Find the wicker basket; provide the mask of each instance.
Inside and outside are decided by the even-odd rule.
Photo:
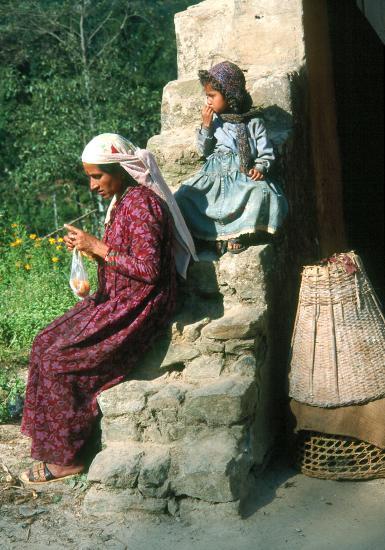
[[[385,477],[385,451],[371,444],[355,439],[343,436],[333,435],[307,431],[301,431],[298,435],[296,451],[296,462],[302,473],[311,477],[340,480],[347,479],[368,479]]]
[[[385,320],[374,291],[367,277],[359,257],[353,252],[333,256],[322,265],[305,266],[303,270],[297,313],[291,346],[290,396],[300,402],[322,407],[332,407],[362,403],[385,396]]]

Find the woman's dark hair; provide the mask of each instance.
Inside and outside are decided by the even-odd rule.
[[[214,90],[219,91],[224,97],[229,106],[230,112],[237,114],[241,114],[246,112],[250,110],[252,106],[253,102],[250,94],[245,90],[240,99],[233,96],[228,92],[224,88],[208,71],[204,70],[198,71],[198,75],[201,85],[204,86],[207,84],[210,84]]]
[[[111,163],[107,164],[98,164],[98,168],[104,172],[111,175],[115,176],[116,175],[121,175],[124,181],[125,181],[130,185],[136,185],[136,180],[118,163]]]

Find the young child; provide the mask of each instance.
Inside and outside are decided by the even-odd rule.
[[[272,234],[281,226],[288,209],[286,200],[280,189],[269,177],[269,172],[275,159],[273,149],[268,140],[263,121],[258,116],[258,109],[252,109],[252,99],[245,87],[245,78],[241,69],[233,63],[226,61],[213,66],[209,71],[199,71],[199,78],[208,99],[202,111],[202,125],[197,134],[198,149],[206,159],[206,163],[197,174],[182,184],[175,197],[191,232],[196,239],[207,241],[216,241],[218,253],[230,252],[238,253],[246,249],[247,237],[240,237],[262,231]]]

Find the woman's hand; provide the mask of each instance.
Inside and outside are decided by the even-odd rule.
[[[213,110],[209,105],[205,105],[203,109],[202,110],[202,126],[207,129],[210,127],[213,120],[214,111]]]
[[[253,181],[263,180],[265,176],[264,175],[263,173],[259,171],[255,168],[253,168],[249,170],[248,175]]]
[[[64,236],[64,241],[68,250],[72,251],[75,247],[80,251],[93,256],[104,258],[108,251],[108,246],[103,242],[90,234],[70,225],[65,224],[64,227],[68,230],[68,235]]]

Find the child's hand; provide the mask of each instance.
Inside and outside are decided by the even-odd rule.
[[[205,128],[209,128],[212,122],[214,113],[213,109],[208,105],[205,105],[203,109],[202,110],[202,126]]]
[[[248,175],[253,181],[263,180],[264,178],[264,177],[263,173],[259,171],[255,168],[253,168],[249,170]]]

